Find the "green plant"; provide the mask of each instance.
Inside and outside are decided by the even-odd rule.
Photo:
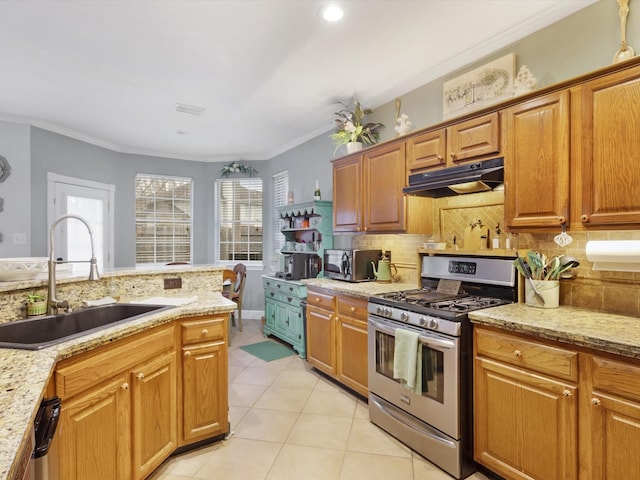
[[[248,175],[251,177],[258,173],[253,167],[242,165],[237,162],[233,162],[227,165],[226,165],[221,169],[221,173],[223,177],[228,177],[232,173],[240,173]]]
[[[28,303],[33,303],[37,302],[44,301],[46,300],[46,296],[41,294],[36,294],[32,293],[32,294],[27,295],[27,299]]]
[[[363,109],[358,101],[355,101],[354,111],[351,111],[343,102],[339,102],[344,108],[334,113],[336,116],[335,120],[336,130],[331,136],[336,146],[336,151],[340,146],[352,142],[362,142],[363,144],[370,145],[377,143],[379,136],[378,129],[385,127],[382,123],[374,122],[364,123],[365,116],[374,112],[367,108]]]
[[[523,259],[523,263],[520,263],[518,259],[514,260],[514,265],[519,272],[525,277],[530,276],[532,280],[559,280],[561,275],[569,269],[577,265],[573,262],[564,262],[562,256],[555,256],[551,258],[547,258],[544,254],[534,251],[529,251]]]

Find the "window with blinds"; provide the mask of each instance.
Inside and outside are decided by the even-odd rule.
[[[216,195],[218,236],[218,245],[219,251],[218,258],[219,262],[262,262],[262,217],[263,191],[262,180],[258,178],[243,178],[241,179],[217,179],[216,184]]]
[[[192,262],[192,180],[188,178],[155,176],[154,175],[138,174],[135,181],[136,209],[136,264],[163,264],[177,261]]]
[[[273,199],[274,204],[273,215],[273,247],[274,251],[279,252],[284,246],[285,239],[281,232],[283,222],[279,215],[278,210],[279,207],[286,205],[289,186],[288,170],[272,175]]]

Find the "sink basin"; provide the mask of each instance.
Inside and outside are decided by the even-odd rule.
[[[11,348],[33,350],[41,349],[74,338],[89,334],[114,325],[143,317],[150,314],[173,308],[174,306],[137,304],[112,304],[87,308],[67,313],[27,319],[0,324],[0,348]]]

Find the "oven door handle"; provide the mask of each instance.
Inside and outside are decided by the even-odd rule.
[[[448,349],[453,349],[457,346],[454,342],[447,340],[429,336],[419,335],[419,340],[421,344]],[[395,331],[396,329],[380,323],[370,318],[369,319],[369,323],[375,328],[380,331],[389,335],[395,336]]]

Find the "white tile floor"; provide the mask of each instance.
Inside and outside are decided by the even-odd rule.
[[[311,369],[305,361],[296,356],[270,362],[265,362],[239,349],[239,346],[264,340],[258,320],[245,320],[243,333],[233,329],[232,342],[229,353],[229,392],[230,414],[233,435],[228,439],[170,458],[151,476],[151,480],[290,480],[364,480],[452,480],[448,475],[369,422],[366,403],[346,392]],[[475,473],[469,480],[488,480],[483,474]]]

